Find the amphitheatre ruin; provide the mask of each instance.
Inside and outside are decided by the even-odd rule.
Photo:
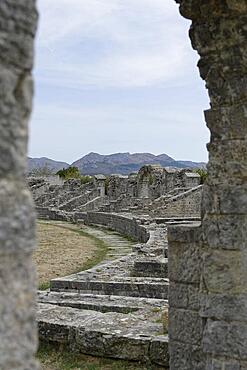
[[[193,47],[200,54],[199,69],[208,90],[211,106],[204,114],[210,132],[208,176],[203,186],[199,175],[189,170],[176,170],[147,164],[136,173],[128,176],[113,175],[107,178],[99,174],[85,184],[76,179],[64,181],[55,176],[26,179],[28,122],[32,106],[32,90],[33,47],[38,17],[34,0],[1,0],[0,5],[0,86],[0,151],[1,155],[0,170],[0,277],[0,370],[34,370],[40,368],[36,356],[38,340],[66,345],[71,352],[135,361],[152,369],[167,368],[171,370],[247,370],[247,252],[247,197],[246,174],[247,153],[246,136],[247,131],[246,80],[247,58],[247,0],[178,0],[181,14],[192,21],[190,36]],[[110,247],[103,261],[90,269],[50,280],[50,289],[37,292],[32,256],[36,246],[35,228],[36,216],[43,222],[71,223],[107,242]]]

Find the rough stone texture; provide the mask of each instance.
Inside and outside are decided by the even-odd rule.
[[[34,357],[37,343],[35,321],[35,280],[34,271],[31,260],[31,256],[35,245],[35,235],[34,231],[35,217],[31,196],[26,188],[25,179],[27,142],[28,132],[27,125],[32,103],[32,81],[31,72],[33,64],[33,41],[36,29],[37,17],[34,1],[30,0],[15,1],[11,0],[1,0],[0,5],[0,138],[0,261],[0,311],[1,315],[0,332],[0,370],[31,370],[38,368]]]
[[[106,180],[105,176],[99,175],[93,176],[88,184],[81,184],[80,180],[72,179],[62,182],[53,177],[36,178],[30,177],[28,182],[33,194],[34,199],[40,215],[46,213],[49,218],[49,211],[55,209],[64,212],[76,212],[101,211],[110,213],[123,212],[130,212],[134,214],[139,214],[146,213],[151,215],[172,217],[189,216],[199,216],[201,209],[201,187],[198,187],[200,180],[200,176],[190,170],[173,170],[158,166],[148,165],[142,167],[137,174],[132,174],[128,176],[112,175]]]
[[[139,313],[129,313],[128,315],[115,312],[104,313],[84,310],[80,310],[69,307],[61,307],[48,304],[40,304],[38,316],[40,337],[45,340],[65,343],[70,346],[71,350],[93,355],[145,362],[150,362],[162,365],[166,367],[169,361],[168,356],[168,339],[167,335],[162,335],[162,324],[149,319],[145,310]]]
[[[169,288],[169,325],[170,357],[171,355],[170,365],[171,369],[181,370],[188,369],[205,369],[206,358],[202,355],[201,342],[204,325],[204,319],[199,315],[200,305],[200,298],[199,294],[200,286],[202,262],[201,244],[202,240],[201,235],[201,225],[198,223],[193,226],[191,225],[169,226],[168,231],[169,248],[168,250]]]
[[[130,237],[134,240],[142,243],[146,243],[150,236],[148,230],[143,226],[139,224],[137,219],[133,217],[129,217],[122,215],[110,213],[92,212],[88,212],[85,220],[85,224],[91,225],[93,224],[97,224],[105,226],[108,228],[116,231],[123,235]]]
[[[40,332],[40,338],[44,341],[50,341],[66,343],[72,350],[95,355],[141,361],[157,365],[168,366],[168,336],[161,333],[167,333],[167,309],[168,279],[160,277],[158,273],[164,268],[163,264],[167,265],[167,260],[163,257],[166,246],[166,225],[149,224],[145,219],[146,225],[142,227],[150,237],[147,243],[135,245],[133,251],[125,246],[130,244],[130,242],[116,233],[105,228],[97,228],[81,225],[81,229],[114,247],[115,252],[124,246],[124,255],[111,253],[112,260],[107,252],[106,260],[91,269],[68,276],[52,280],[50,290],[38,293],[39,308],[38,313],[38,320]],[[101,213],[92,219],[105,225],[106,221]],[[143,274],[135,265],[139,263],[144,266],[149,274]],[[121,221],[132,219],[125,216]],[[116,218],[118,224],[120,214]]]
[[[200,185],[185,191],[185,188],[178,188],[178,194],[172,195],[168,194],[157,199],[155,199],[149,207],[149,213],[154,217],[164,216],[167,217],[172,217],[172,218],[181,216],[186,217],[201,217],[201,207],[202,189],[202,185]]]
[[[208,179],[203,191],[202,206],[202,224],[200,240],[197,244],[200,263],[198,293],[199,308],[193,324],[189,321],[181,326],[181,321],[177,312],[182,305],[184,310],[189,311],[188,291],[185,287],[187,276],[181,274],[179,256],[173,248],[175,244],[181,244],[178,235],[171,238],[170,252],[177,264],[171,262],[171,275],[174,292],[170,288],[170,302],[175,307],[170,310],[170,369],[187,369],[189,361],[194,361],[194,354],[191,350],[191,360],[187,358],[188,345],[180,339],[189,333],[199,319],[202,323],[202,330],[197,332],[200,338],[197,343],[200,354],[201,369],[209,370],[244,369],[246,365],[247,332],[246,323],[246,249],[247,211],[247,152],[246,148],[247,126],[246,82],[247,62],[246,52],[247,40],[246,26],[247,16],[247,0],[179,0],[181,15],[192,20],[190,35],[193,47],[198,51],[200,58],[198,65],[201,76],[206,82],[211,104],[211,109],[204,113],[211,134],[209,147]],[[184,248],[191,249],[191,240],[185,241]],[[179,338],[179,356],[175,348]],[[175,334],[184,328],[183,333],[180,337]],[[194,369],[198,367],[190,365]]]

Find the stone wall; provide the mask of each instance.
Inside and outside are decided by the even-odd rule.
[[[201,213],[201,209],[202,187],[200,186],[171,198],[165,203],[164,208],[157,209],[153,214],[157,216],[172,217],[200,217]]]
[[[0,278],[0,310],[1,314],[0,333],[0,370],[33,370],[38,368],[34,356],[36,351],[37,341],[35,318],[35,298],[36,294],[35,281],[35,274],[31,259],[35,244],[35,215],[31,196],[26,187],[25,177],[28,130],[27,124],[31,110],[33,90],[31,72],[33,65],[33,41],[36,31],[37,15],[34,1],[30,0],[15,1],[11,0],[0,0],[0,7],[0,142]]]
[[[149,238],[149,234],[146,228],[138,223],[138,221],[134,218],[129,217],[121,215],[111,213],[97,212],[88,212],[85,220],[85,224],[90,225],[100,225],[107,226],[108,229],[111,229],[116,231],[123,235],[130,237],[134,240],[138,241],[142,243],[146,243]]]
[[[56,185],[50,183],[48,178],[34,178],[32,177],[28,179],[29,185],[32,191],[36,206],[41,207],[57,208],[68,212],[81,211],[81,212],[88,211],[122,212],[128,211],[137,213],[148,212],[149,206],[154,205],[149,208],[155,210],[162,207],[159,201],[154,202],[162,196],[166,196],[170,198],[181,192],[185,192],[194,187],[200,183],[200,176],[188,170],[175,170],[152,165],[142,166],[138,174],[128,176],[112,175],[107,179],[102,175],[94,176],[91,182],[82,185],[79,179],[71,179],[64,182],[60,185]]]
[[[184,370],[188,360],[188,344],[180,342],[179,357],[183,360],[178,362],[178,353],[174,350],[177,340],[174,330],[184,324],[182,334],[188,336],[198,320],[202,325],[201,335],[198,339],[201,362],[192,369],[221,370],[247,370],[247,297],[246,293],[247,281],[246,276],[247,254],[246,249],[247,231],[247,140],[247,96],[246,91],[247,73],[247,35],[246,31],[247,15],[247,0],[179,0],[181,14],[192,20],[190,35],[193,47],[200,53],[199,67],[201,76],[206,82],[211,104],[211,109],[205,112],[206,121],[211,133],[209,149],[208,179],[203,191],[202,212],[202,240],[200,250],[200,294],[194,296],[199,302],[199,320],[197,315],[190,322],[184,318],[182,324],[179,316],[172,307],[170,311],[170,370]],[[190,358],[193,364],[197,362],[198,352],[190,351]],[[173,290],[179,290],[180,281],[173,281]],[[178,303],[173,303],[177,307],[185,297],[182,293]],[[170,265],[170,274],[176,269],[178,265]],[[170,249],[172,256],[173,242],[171,232]],[[190,242],[186,242],[186,248],[190,248]],[[173,294],[171,287],[170,292],[170,302]]]
[[[174,370],[201,370],[205,369],[205,356],[202,351],[202,347],[201,343],[204,324],[204,319],[199,315],[200,305],[200,285],[202,262],[201,240],[202,236],[201,228],[198,224],[194,226],[188,225],[170,226],[168,230],[169,247],[168,256],[169,284],[169,331],[170,351],[171,361],[170,368]]]

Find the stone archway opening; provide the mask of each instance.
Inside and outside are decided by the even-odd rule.
[[[205,114],[207,123],[211,131],[211,141],[209,147],[209,178],[204,190],[201,229],[173,229],[170,233],[171,256],[176,260],[176,268],[171,264],[172,283],[170,299],[173,305],[170,315],[170,369],[243,370],[247,368],[246,337],[246,233],[247,227],[246,144],[246,32],[247,4],[245,0],[200,1],[180,0],[181,13],[193,21],[190,35],[193,45],[201,56],[199,67],[202,78],[206,80],[212,107]],[[38,369],[34,357],[36,345],[34,273],[30,258],[35,244],[34,227],[35,217],[31,198],[25,186],[25,174],[27,143],[27,123],[31,109],[32,91],[31,75],[33,55],[33,40],[35,35],[37,16],[34,0],[24,0],[20,2],[12,0],[3,0],[0,5],[1,33],[0,83],[1,87],[0,116],[0,151],[2,160],[0,166],[0,228],[1,310],[3,317],[0,328],[0,362],[2,369]],[[186,272],[177,278],[181,259],[188,261]]]

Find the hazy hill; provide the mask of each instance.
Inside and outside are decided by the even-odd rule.
[[[137,153],[131,154],[127,152],[125,153],[116,153],[108,155],[103,155],[91,152],[71,164],[73,166],[77,166],[82,174],[90,174],[92,175],[101,173],[102,174],[128,174],[139,170],[144,164],[156,164],[165,167],[192,168],[201,167],[205,166],[205,163],[198,163],[190,161],[177,161],[166,154],[161,154],[157,156],[150,153]],[[47,167],[56,172],[62,168],[66,168],[70,164],[63,162],[59,162],[46,158],[29,158],[29,171],[35,168]]]
[[[28,171],[30,172],[34,170],[42,169],[46,168],[55,173],[60,170],[60,169],[69,167],[69,164],[65,162],[56,161],[45,157],[40,157],[42,158],[28,158]]]

